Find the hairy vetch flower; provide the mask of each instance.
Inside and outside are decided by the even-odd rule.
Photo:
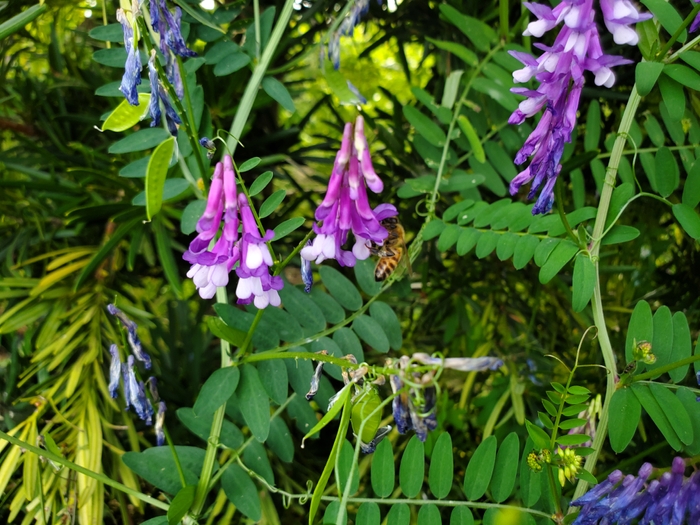
[[[325,197],[315,212],[316,221],[322,221],[322,225],[314,224],[315,237],[311,246],[307,246],[301,250],[301,257],[307,260],[314,260],[318,264],[327,259],[336,259],[341,266],[354,266],[356,261],[368,258],[370,254],[369,247],[372,242],[381,245],[388,235],[387,230],[380,224],[381,220],[399,214],[392,204],[381,204],[372,210],[369,204],[366,186],[375,193],[381,192],[384,185],[375,172],[371,161],[368,144],[364,132],[364,119],[358,115],[354,129],[351,123],[346,123],[340,150],[338,150]],[[350,230],[354,234],[355,242],[351,252],[344,249]]]
[[[643,464],[636,476],[628,475],[624,479],[620,471],[613,472],[607,480],[593,488],[586,494],[571,504],[582,508],[572,525],[621,524],[638,523],[638,525],[665,524],[675,525],[700,523],[700,476],[697,471],[688,478],[684,478],[685,464],[683,458],[677,457],[673,460],[671,471],[663,474],[660,479],[647,483],[648,478],[652,471],[652,466],[648,463]]]
[[[341,22],[337,30],[330,34],[327,52],[327,56],[333,63],[334,69],[338,70],[340,66],[340,40],[341,36],[352,36],[354,29],[361,19],[369,10],[369,0],[355,0],[349,12]]]
[[[268,229],[262,238],[245,194],[240,194],[238,198],[242,223],[242,237],[240,243],[241,261],[235,272],[239,278],[236,293],[238,300],[238,304],[249,304],[253,302],[257,308],[262,309],[268,305],[279,306],[281,301],[278,291],[283,288],[282,277],[270,275],[270,268],[273,262],[269,249],[266,243],[274,238],[274,232]]]
[[[197,56],[197,53],[187,48],[187,47],[181,32],[181,19],[182,15],[180,7],[176,7],[172,13],[167,7],[166,0],[150,0],[150,11],[151,23],[154,31],[160,34],[160,49],[164,56],[168,55],[169,50],[176,55],[184,58]]]
[[[308,260],[301,257],[301,264],[300,271],[303,283],[304,283],[304,291],[310,294],[313,283],[313,275],[311,267],[311,261]],[[311,246],[311,242],[310,240],[306,243],[305,247]]]
[[[217,287],[226,286],[229,281],[229,274],[240,258],[240,250],[237,242],[239,222],[235,174],[231,157],[227,155],[222,162],[217,163],[211,183],[205,211],[196,226],[197,236],[190,244],[182,258],[193,264],[186,276],[192,278],[202,298],[210,299],[215,295]],[[209,246],[219,232],[223,217],[224,221],[223,233],[210,251]]]
[[[149,78],[151,86],[151,96],[149,106],[149,112],[152,119],[150,127],[156,127],[161,125],[161,110],[160,103],[162,102],[165,112],[166,124],[171,135],[176,136],[178,130],[177,125],[181,124],[181,120],[171,104],[169,96],[160,82],[155,64],[156,56],[156,51],[152,49],[149,61]]]
[[[137,333],[137,324],[130,319],[119,309],[114,304],[109,304],[107,308],[109,313],[113,315],[119,319],[123,326],[127,331],[127,339],[132,352],[135,357],[144,364],[145,368],[150,369],[152,365],[150,356],[144,351]]]
[[[537,59],[526,53],[514,51],[509,53],[523,63],[525,67],[513,73],[514,82],[528,82],[533,76],[539,83],[538,89],[512,88],[513,92],[527,97],[510,117],[509,124],[519,124],[544,109],[544,113],[535,129],[516,156],[515,163],[522,164],[531,157],[530,165],[512,180],[509,188],[511,195],[516,194],[522,185],[532,182],[528,198],[532,199],[539,190],[540,194],[531,213],[538,214],[550,211],[554,202],[553,190],[561,167],[560,163],[565,143],[571,142],[571,135],[576,123],[576,114],[584,81],[584,70],[594,73],[596,86],[612,87],[616,78],[610,68],[632,62],[621,57],[603,54],[595,19],[593,0],[563,0],[554,8],[532,3],[523,4],[538,18],[529,24],[524,34],[539,37],[564,21],[564,25],[551,47],[536,43],[536,46],[545,52]],[[651,18],[650,14],[640,14],[628,0],[600,0],[604,21],[617,43],[635,44],[637,40],[636,32],[628,25]]]
[[[697,31],[700,27],[700,13],[698,13],[695,18],[691,24],[689,28],[689,32],[693,32]],[[695,4],[700,2],[700,0],[694,0]]]
[[[132,24],[128,19],[126,13],[121,9],[117,9],[116,18],[121,23],[123,30],[123,35],[127,57],[125,65],[125,69],[119,89],[124,95],[127,101],[132,105],[139,105],[137,86],[141,84],[141,74],[142,66],[138,46],[138,41]]]
[[[239,279],[236,291],[239,305],[253,303],[261,310],[269,305],[278,306],[282,303],[278,293],[283,287],[282,277],[270,275],[269,270],[273,262],[267,243],[274,237],[274,232],[270,229],[262,237],[245,194],[237,194],[233,160],[227,155],[222,163],[217,164],[211,184],[205,211],[196,226],[197,236],[182,257],[193,265],[186,275],[192,279],[202,298],[209,299],[215,295],[217,287],[227,286],[229,279],[229,274],[234,268]],[[219,232],[222,220],[224,224],[223,231],[213,247],[209,248]],[[239,240],[238,226],[242,221],[242,234]]]

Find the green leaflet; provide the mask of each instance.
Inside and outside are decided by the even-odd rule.
[[[466,469],[464,483],[464,491],[466,496],[470,501],[474,501],[482,497],[485,493],[491,479],[495,463],[496,457],[497,441],[495,436],[489,436],[476,449]]]
[[[107,118],[103,124],[102,131],[109,131],[122,132],[132,127],[143,119],[147,115],[150,98],[150,94],[144,93],[138,93],[139,106],[132,106],[127,100],[123,100]]]
[[[238,367],[224,367],[216,370],[207,380],[202,387],[193,408],[194,414],[198,417],[206,416],[212,414],[223,404],[228,400],[235,391],[239,383],[240,373]]]
[[[371,485],[376,495],[382,498],[390,496],[394,489],[395,471],[394,459],[391,441],[388,439],[384,439],[378,445],[372,457],[371,476]]]
[[[492,497],[497,503],[501,503],[507,500],[514,488],[518,467],[518,463],[512,459],[519,457],[519,438],[515,432],[511,432],[502,442],[497,454],[493,477],[490,484]]]
[[[251,365],[244,365],[241,370],[241,376],[236,393],[240,403],[239,407],[248,426],[255,437],[260,442],[264,442],[267,438],[269,433],[270,425],[269,398],[259,378],[257,369]]]
[[[630,388],[623,388],[615,391],[612,398],[609,411],[609,417],[616,423],[610,426],[609,431],[609,436],[611,447],[616,453],[623,452],[635,434],[641,415],[641,406],[636,396]]]
[[[173,155],[175,139],[174,137],[170,137],[158,145],[151,156],[148,163],[146,174],[145,190],[146,200],[146,214],[149,221],[161,210],[163,196],[163,187],[167,174],[170,161]]]
[[[437,440],[433,449],[430,463],[429,476],[429,487],[434,496],[440,499],[444,499],[449,493],[451,489],[454,475],[454,462],[452,450],[452,440],[449,433],[444,432]]]
[[[424,445],[414,434],[403,453],[399,473],[399,481],[401,489],[404,495],[409,498],[415,497],[422,487],[425,469],[425,464]]]

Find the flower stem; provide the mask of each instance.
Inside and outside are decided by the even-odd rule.
[[[186,72],[184,69],[182,61],[180,57],[176,55],[177,64],[183,83],[184,98],[187,110],[186,114],[189,124],[189,131],[188,135],[193,132],[194,136],[190,135],[189,138],[200,172],[201,177],[205,185],[205,189],[208,185],[207,174],[202,155],[201,147],[198,141],[198,132],[194,118],[194,115]]]
[[[193,503],[190,510],[195,517],[201,514],[209,489],[209,482],[213,472],[213,468],[219,443],[219,439],[223,423],[226,406],[226,402],[215,411],[209,437],[207,441],[207,447]],[[221,338],[221,368],[231,366],[230,344]],[[228,304],[227,292],[225,287],[219,287],[216,294],[217,302],[221,304]]]
[[[691,12],[677,29],[669,40],[657,55],[659,60],[663,60],[667,53],[673,45],[678,39],[681,34],[692,22],[700,11],[700,4],[695,6]]]
[[[611,399],[616,387],[615,380],[617,372],[614,354],[607,330],[602,303],[602,292],[599,271],[599,260],[598,256],[604,231],[616,178],[618,168],[631,126],[633,122],[641,98],[634,85],[632,89],[620,123],[617,136],[611,154],[600,199],[592,236],[591,258],[595,266],[596,276],[593,298],[591,305],[593,314],[594,323],[597,329],[599,343],[605,365],[608,371],[605,397],[597,430],[592,447],[594,451],[588,456],[584,468],[592,473],[597,461],[600,450],[607,435],[608,419],[608,413]],[[588,485],[586,481],[580,479],[572,498],[574,500],[583,495]]]
[[[239,106],[230,129],[230,133],[226,143],[226,148],[233,157],[242,132],[251,110],[263,77],[265,73],[284,31],[288,24],[292,13],[295,0],[286,0],[276,24],[266,45],[259,62],[255,68],[243,94],[240,101]]]

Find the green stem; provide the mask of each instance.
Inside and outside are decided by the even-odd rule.
[[[205,189],[208,185],[207,174],[202,155],[201,147],[199,144],[197,129],[194,117],[194,113],[189,90],[189,85],[187,81],[187,76],[180,56],[176,57],[179,70],[180,76],[183,81],[184,98],[187,109],[186,114],[189,125],[189,133],[194,133],[194,136],[189,136],[190,143],[191,143],[200,172],[201,177],[204,183]]]
[[[274,28],[260,60],[255,68],[242,97],[235,117],[230,129],[230,133],[226,143],[227,149],[230,153],[233,156],[253,105],[263,77],[265,73],[280,40],[290,20],[295,0],[286,0],[277,23]]]
[[[186,481],[179,457],[176,450],[173,442],[169,433],[167,429],[164,424],[163,430],[166,440],[173,456],[174,461],[177,469],[181,484],[183,488],[186,486]]]
[[[191,511],[194,516],[200,516],[209,490],[209,482],[213,472],[213,468],[219,443],[219,439],[223,423],[226,406],[226,402],[215,411],[209,437],[207,441],[207,447],[204,460],[193,503],[191,507]],[[231,365],[231,359],[230,344],[222,338],[220,342],[221,348],[221,367],[223,368]],[[216,295],[217,303],[224,304],[228,304],[227,292],[225,287],[218,287]]]
[[[656,56],[661,60],[662,60],[681,34],[692,22],[700,11],[700,5],[696,5],[691,12],[677,29],[674,33],[671,38]]]
[[[260,60],[261,46],[261,36],[260,17],[260,13],[259,0],[253,0],[254,12],[255,36],[255,55],[256,59]]]
[[[26,451],[30,452],[64,466],[81,474],[85,475],[143,501],[153,506],[167,511],[170,505],[144,494],[118,482],[113,480],[106,475],[92,471],[74,463],[62,457],[32,445],[12,436],[0,431],[0,438],[5,440],[12,444],[20,447]]]
[[[190,121],[188,115],[183,108],[182,104],[159,61],[156,59],[154,62],[158,74],[159,80],[167,92],[169,97],[176,108],[178,113],[181,117],[182,124],[185,129],[185,133],[189,141],[194,153],[206,188],[207,182],[206,172],[201,155],[201,149],[198,142],[196,130],[190,126]],[[138,17],[137,19],[142,36],[150,33],[144,17]],[[149,39],[144,37],[143,39],[149,55],[153,49],[152,44]],[[186,77],[182,79],[185,92],[187,92],[187,80]]]
[[[655,377],[674,369],[700,361],[700,354],[697,354],[667,365],[656,368],[653,370],[639,375],[631,376],[626,383],[631,383],[648,379]]]
[[[622,117],[617,137],[614,143],[604,182],[592,235],[593,240],[590,252],[596,271],[595,287],[591,305],[593,314],[594,323],[597,329],[599,344],[607,372],[606,392],[599,423],[592,447],[594,451],[586,458],[585,469],[592,473],[595,466],[604,441],[607,435],[608,419],[608,413],[611,399],[616,388],[615,379],[617,375],[617,371],[614,354],[607,330],[602,303],[602,292],[599,271],[599,255],[602,237],[615,184],[617,172],[623,150],[641,98],[634,85]],[[580,479],[572,499],[576,499],[584,494],[588,485],[586,481]]]

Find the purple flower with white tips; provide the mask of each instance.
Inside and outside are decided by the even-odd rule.
[[[123,35],[127,57],[125,65],[125,69],[119,89],[130,104],[135,106],[139,105],[137,86],[141,84],[141,72],[142,66],[138,46],[138,41],[135,39],[133,27],[126,14],[122,9],[117,9],[116,18],[121,23],[123,30]]]
[[[314,230],[317,234],[311,245],[302,249],[301,257],[307,260],[314,260],[318,264],[327,259],[336,259],[341,266],[354,266],[356,261],[368,258],[370,254],[369,247],[371,243],[382,244],[389,234],[379,221],[397,215],[397,209],[391,204],[382,204],[373,209],[369,205],[366,187],[376,193],[382,192],[383,186],[372,165],[368,144],[364,132],[364,119],[358,115],[354,129],[351,123],[346,123],[340,149],[336,157],[325,197],[315,212],[316,221],[322,221],[321,225],[314,225]],[[350,230],[354,234],[355,242],[351,252],[344,249]]]
[[[554,200],[553,191],[561,167],[560,163],[565,143],[571,142],[571,135],[576,123],[576,115],[584,79],[584,71],[593,72],[597,86],[611,87],[616,82],[611,67],[632,62],[623,58],[604,54],[595,22],[594,0],[564,0],[553,8],[533,3],[523,4],[538,18],[528,25],[524,34],[539,37],[564,21],[563,26],[551,47],[540,44],[534,45],[545,52],[537,59],[526,53],[510,51],[525,67],[512,73],[515,82],[527,82],[533,77],[540,83],[536,90],[513,88],[513,92],[526,97],[510,117],[509,123],[518,124],[544,110],[542,118],[515,158],[515,164],[522,164],[531,157],[530,165],[513,179],[509,188],[511,195],[515,195],[523,184],[532,183],[527,199],[532,199],[539,191],[539,196],[531,213],[536,214],[546,213],[551,210]],[[631,24],[648,19],[652,15],[640,14],[628,0],[599,0],[606,26],[618,44],[636,44],[638,37]]]
[[[117,397],[117,391],[121,375],[122,364],[120,358],[117,346],[118,345],[112,344],[109,349],[111,356],[109,382],[108,388],[110,395],[113,399]]]
[[[217,287],[226,286],[229,281],[229,274],[234,266],[240,259],[240,250],[237,242],[239,221],[237,210],[237,198],[235,174],[231,157],[227,155],[222,163],[217,163],[212,180],[205,210],[196,226],[197,236],[182,257],[193,265],[186,275],[192,279],[202,298],[209,299],[215,296]],[[219,232],[223,217],[224,223],[223,233],[216,242],[210,251],[209,246]]]
[[[269,270],[273,262],[267,243],[274,238],[274,232],[268,229],[262,238],[245,194],[240,194],[238,200],[242,223],[242,237],[240,243],[240,264],[236,269],[236,273],[239,278],[236,293],[238,300],[238,304],[249,304],[253,302],[257,308],[262,309],[270,305],[279,306],[281,301],[278,291],[283,288],[282,278],[278,276],[271,276]]]

